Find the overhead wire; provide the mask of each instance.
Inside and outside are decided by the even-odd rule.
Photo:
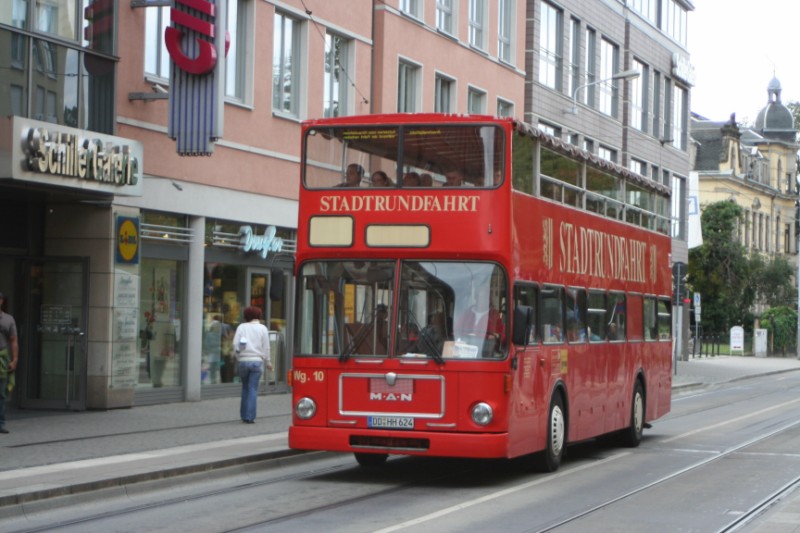
[[[313,24],[317,32],[320,36],[327,51],[327,44],[325,35],[320,28],[323,24],[314,19],[312,12],[307,6],[305,0],[300,0],[305,12],[309,19]],[[353,87],[359,96],[364,104],[368,104],[369,101],[364,94],[358,87],[348,71],[345,65],[339,63],[340,70],[345,76],[351,87]]]

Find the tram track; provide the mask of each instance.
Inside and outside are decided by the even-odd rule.
[[[531,494],[531,490],[547,492],[546,486],[584,473],[605,471],[607,475],[624,462],[619,460],[638,452],[618,449],[609,455],[603,453],[604,446],[579,445],[585,455],[577,454],[556,474],[530,476],[511,467],[497,469],[497,463],[393,457],[383,468],[371,469],[357,467],[350,456],[334,459],[336,463],[309,463],[302,471],[195,493],[127,507],[33,528],[27,527],[19,531],[89,530],[104,531],[106,523],[152,511],[170,514],[172,507],[195,501],[194,507],[209,508],[219,499],[249,490],[274,485],[278,492],[310,488],[317,495],[302,506],[274,506],[268,512],[213,530],[231,532],[291,529],[326,520],[329,512],[334,516],[357,512],[365,508],[379,509],[387,499],[406,498],[415,490],[470,486],[485,489],[484,493],[450,506],[444,505],[428,514],[420,513],[406,521],[386,525],[382,531],[418,530],[469,508],[484,509],[487,504],[504,502],[508,496]],[[671,443],[684,442],[705,432],[712,436],[723,428],[746,425],[753,421],[771,420],[776,410],[795,405],[800,399],[769,403],[773,392],[762,392],[760,398],[766,400],[766,407],[754,408],[755,395],[737,396],[738,404],[750,406],[735,417],[726,417],[694,429],[689,425],[674,434],[650,439],[647,452],[663,453],[704,454],[661,476],[639,486],[634,481],[604,500],[601,492],[594,493],[598,498],[581,509],[564,510],[562,517],[552,515],[529,528],[513,530],[530,532],[579,531],[587,525],[584,521],[599,523],[604,511],[621,516],[623,510],[636,502],[637,496],[658,494],[659,490],[675,490],[669,484],[684,476],[712,477],[714,471],[729,466],[710,468],[713,464],[725,459],[771,455],[754,449],[772,439],[798,432],[800,420],[786,418],[760,430],[761,434],[716,449],[701,445],[691,448],[672,448]],[[800,486],[800,475],[792,479],[778,478],[770,490],[764,490],[760,500],[752,504],[741,502],[717,521],[721,524],[705,531],[733,532],[741,530],[768,511]],[[726,405],[714,400],[711,410]],[[506,486],[499,490],[491,490],[493,483]],[[692,409],[694,415],[701,415],[705,410]],[[784,395],[794,387],[783,387]],[[362,490],[347,490],[348,485]],[[271,468],[266,461],[261,466]]]
[[[359,467],[348,456],[342,458],[341,464],[326,467],[314,468],[304,471],[236,485],[220,489],[204,491],[193,494],[164,499],[145,504],[135,505],[70,520],[63,520],[33,528],[29,527],[11,533],[35,533],[62,530],[66,528],[80,527],[93,532],[106,521],[132,516],[138,513],[165,509],[190,502],[214,501],[219,498],[267,486],[335,475],[341,475],[351,478],[382,471],[393,462],[401,462],[416,459],[404,457],[397,457],[378,469]],[[364,494],[348,496],[329,503],[310,507],[297,511],[282,513],[268,518],[232,528],[219,529],[220,532],[229,533],[254,531],[334,510],[379,499],[392,494],[438,483],[451,483],[471,476],[474,470],[480,470],[479,466],[463,468],[464,465],[477,464],[467,460],[459,462],[458,470],[438,469],[431,475],[430,471],[422,469],[425,473],[384,488]],[[397,470],[403,470],[403,466],[397,466]],[[348,477],[348,470],[354,474]]]
[[[93,441],[101,439],[164,433],[205,428],[212,428],[220,426],[228,426],[234,422],[238,422],[239,418],[232,418],[229,420],[196,424],[147,429],[139,429],[128,431],[90,435],[84,435],[77,437],[35,441],[12,445],[5,446],[5,448],[14,449],[32,448],[38,446],[43,446],[70,442]],[[264,421],[272,419],[276,420],[290,417],[291,415],[282,414],[280,415],[270,415],[259,417]]]
[[[756,377],[718,384],[713,388],[672,398],[673,410],[658,421],[662,423],[679,420],[730,406],[730,400],[722,399],[711,404],[698,408],[691,408],[679,413],[674,410],[675,405],[687,401],[721,392],[737,391],[736,402],[747,402],[760,398],[764,398],[763,390],[753,387],[753,383],[767,378],[760,376]],[[792,385],[787,379],[787,387],[775,388],[774,376],[769,385],[774,389],[768,394],[779,395],[788,391],[800,391],[800,385]],[[754,391],[751,393],[745,393],[750,390]]]
[[[350,465],[337,465],[329,467],[308,470],[304,472],[273,477],[268,479],[239,484],[229,487],[199,492],[191,495],[182,495],[177,497],[164,499],[145,504],[136,505],[75,519],[60,521],[55,523],[32,528],[26,528],[15,533],[32,533],[54,531],[68,527],[81,525],[89,527],[92,523],[99,523],[105,520],[127,516],[144,511],[165,508],[187,502],[214,498],[260,487],[293,481],[298,481],[316,476],[338,472],[354,467]]]
[[[537,527],[526,531],[526,533],[542,533],[554,531],[589,517],[594,514],[611,507],[661,485],[665,484],[689,473],[697,471],[717,461],[741,452],[747,448],[761,443],[790,430],[800,427],[800,419],[781,426],[766,433],[745,441],[669,474],[663,476],[648,483],[564,518],[556,522],[548,524],[544,527]],[[798,477],[742,513],[718,531],[723,532],[734,531],[739,527],[751,521],[787,494],[793,491],[800,483],[800,475]]]

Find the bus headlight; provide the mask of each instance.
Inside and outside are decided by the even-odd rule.
[[[297,401],[295,408],[295,414],[301,419],[306,420],[311,418],[315,415],[317,408],[316,403],[312,399],[307,397],[304,397]]]
[[[493,411],[490,405],[484,402],[479,402],[472,407],[471,412],[471,418],[477,425],[484,426],[488,425],[493,420]]]

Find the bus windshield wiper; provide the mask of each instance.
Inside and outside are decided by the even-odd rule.
[[[437,363],[444,366],[445,362],[441,352],[436,345],[436,342],[431,337],[429,332],[426,327],[420,331],[420,339],[422,342],[424,348],[426,348],[424,352],[432,358]]]
[[[357,334],[353,336],[349,344],[347,345],[339,356],[339,362],[343,363],[349,360],[349,358],[361,345],[373,327],[373,322],[364,325],[358,330]]]

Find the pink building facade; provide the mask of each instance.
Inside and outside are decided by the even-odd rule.
[[[171,62],[163,37],[170,20],[169,2],[154,0],[108,3],[98,0],[57,0],[55,12],[21,0],[0,20],[1,60],[12,66],[10,79],[0,83],[4,119],[0,120],[0,217],[25,222],[23,230],[0,237],[0,289],[20,326],[22,359],[14,403],[29,408],[103,409],[238,395],[240,389],[230,355],[229,338],[247,305],[261,306],[271,334],[275,370],[267,375],[263,387],[268,393],[286,390],[286,372],[291,363],[293,263],[299,180],[300,121],[312,117],[389,112],[440,112],[523,116],[525,81],[525,3],[520,0],[348,0],[344,3],[318,0],[227,0],[225,9],[230,46],[225,63],[224,131],[209,156],[178,156],[175,141],[168,136]],[[84,146],[96,146],[106,162],[107,175],[87,177],[81,165],[45,164],[74,153],[76,161],[86,161]]]

